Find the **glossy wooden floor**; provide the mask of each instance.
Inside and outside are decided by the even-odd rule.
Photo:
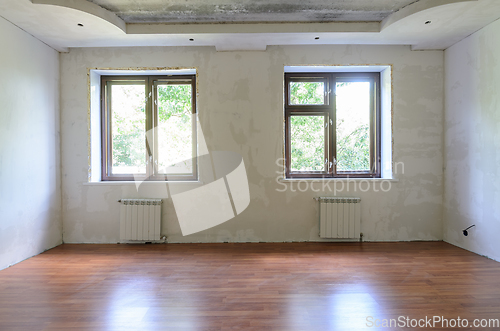
[[[416,318],[442,316],[446,318],[493,319],[500,318],[500,264],[442,242],[420,243],[373,243],[333,244],[323,243],[229,244],[106,245],[62,245],[0,272],[0,330],[274,330],[350,330],[367,329],[367,317],[372,316],[373,320],[403,317]]]

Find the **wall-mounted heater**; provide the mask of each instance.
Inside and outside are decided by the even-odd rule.
[[[320,197],[315,199],[320,202],[320,237],[323,238],[348,239],[360,239],[360,205],[361,199],[354,197]]]
[[[155,241],[160,240],[161,208],[162,199],[122,199],[117,201],[121,203],[120,218],[120,241]]]

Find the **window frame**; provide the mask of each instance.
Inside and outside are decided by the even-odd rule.
[[[157,165],[158,155],[158,136],[156,128],[158,127],[158,105],[156,101],[157,96],[156,89],[158,82],[168,82],[176,84],[182,84],[191,85],[191,115],[197,114],[196,93],[196,75],[191,74],[187,75],[101,75],[100,79],[101,87],[100,107],[101,125],[101,181],[132,181],[136,180],[159,181],[198,181],[197,151],[197,129],[196,116],[192,116],[192,174],[159,174]],[[145,132],[144,141],[146,149],[146,174],[112,174],[112,132],[111,109],[110,104],[111,100],[107,85],[114,82],[143,82],[137,85],[144,84],[146,97],[145,104]],[[146,136],[148,132],[153,132],[152,147],[151,142]]]
[[[284,136],[285,144],[285,178],[293,179],[336,178],[381,178],[381,81],[379,72],[291,72],[284,75],[285,90],[284,94],[285,132]],[[336,136],[336,96],[335,91],[337,78],[355,81],[370,81],[371,85],[370,94],[370,171],[337,171],[336,159],[337,155]],[[291,171],[291,117],[296,115],[325,116],[325,171]],[[324,105],[299,105],[290,103],[291,95],[290,82],[295,81],[302,82],[323,81],[325,88]]]

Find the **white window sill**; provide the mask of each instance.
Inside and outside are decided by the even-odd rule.
[[[84,182],[83,185],[88,186],[134,186],[138,183],[134,181],[101,181],[99,182]],[[139,185],[149,185],[153,186],[162,185],[169,184],[167,185],[178,184],[186,184],[201,185],[204,183],[200,181],[143,181],[145,182],[140,182]]]
[[[305,181],[310,182],[322,182],[326,181],[339,182],[359,182],[363,181],[374,182],[399,182],[399,179],[393,178],[278,178],[278,182],[282,182],[284,183],[291,182],[289,183],[297,182],[301,182]]]

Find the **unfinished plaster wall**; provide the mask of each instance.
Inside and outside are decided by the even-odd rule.
[[[500,66],[498,54],[500,54],[500,41],[498,37],[500,30],[500,21],[496,21],[445,51],[446,66],[445,146],[445,165],[444,240],[456,245],[500,261],[500,242],[497,237],[500,232],[500,120]],[[467,237],[463,236],[462,230],[472,224],[477,226],[469,232]]]
[[[0,270],[61,243],[62,238],[59,144],[59,56],[57,52],[4,19],[0,17],[0,119]]]
[[[335,181],[313,184],[304,182],[299,190],[296,183],[277,182],[281,168],[277,162],[283,155],[283,71],[285,65],[348,65],[373,64],[392,65],[394,118],[394,162],[404,163],[396,175],[399,181],[388,183],[392,187],[386,192],[380,192],[380,181],[369,184],[352,183],[337,195],[362,197],[362,230],[365,240],[382,241],[417,240],[442,240],[443,51],[415,52],[404,46],[297,46],[283,47],[273,46],[262,52],[218,52],[208,47],[103,48],[73,49],[68,54],[61,54],[62,166],[64,242],[117,242],[119,238],[119,205],[116,201],[121,198],[148,197],[167,198],[158,184],[152,183],[145,186],[138,192],[133,184],[86,184],[88,175],[88,86],[87,73],[89,68],[188,67],[196,67],[198,71],[198,107],[200,120],[209,149],[213,151],[233,151],[242,155],[247,169],[251,198],[250,206],[234,219],[206,231],[182,237],[171,199],[166,199],[163,208],[162,234],[167,236],[169,242],[261,241],[319,241],[318,204],[312,197],[334,195]],[[197,183],[185,184],[177,183],[175,187],[186,190],[202,185]]]

